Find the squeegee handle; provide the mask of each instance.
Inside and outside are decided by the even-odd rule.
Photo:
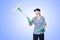
[[[21,12],[23,11],[19,8],[16,8]]]
[[[30,18],[28,17],[26,17],[28,21],[29,24],[30,22]]]
[[[24,14],[24,17],[25,15],[27,19],[28,21],[29,24],[30,22],[30,18],[27,16],[26,16],[27,15],[23,13],[23,12],[19,7],[18,10]]]

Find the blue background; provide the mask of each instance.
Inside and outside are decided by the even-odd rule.
[[[32,26],[28,26],[28,24],[27,20],[25,16],[23,16],[23,14],[17,10],[15,12],[11,11],[14,9],[12,8],[15,8],[17,4],[21,3],[23,5],[20,7],[25,13],[26,14],[30,17],[31,20],[35,15],[33,11],[35,8],[40,8],[41,10],[41,15],[44,16],[47,23],[45,35],[45,40],[60,40],[60,30],[59,32],[60,28],[60,0],[0,0],[0,40],[33,40],[33,33],[34,25]]]

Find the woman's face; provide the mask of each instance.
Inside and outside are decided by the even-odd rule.
[[[40,11],[35,11],[35,14],[38,15],[40,14]]]

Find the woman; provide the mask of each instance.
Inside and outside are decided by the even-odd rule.
[[[43,16],[41,16],[40,12],[41,14],[41,12],[39,8],[35,9],[34,11],[36,15],[37,16],[33,17],[34,18],[30,21],[29,26],[32,26],[34,22],[34,29],[33,36],[33,40],[38,40],[39,37],[39,40],[44,40],[44,30],[46,26],[46,24],[45,20]]]

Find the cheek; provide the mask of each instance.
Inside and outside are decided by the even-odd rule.
[[[37,15],[39,13],[34,13]]]

